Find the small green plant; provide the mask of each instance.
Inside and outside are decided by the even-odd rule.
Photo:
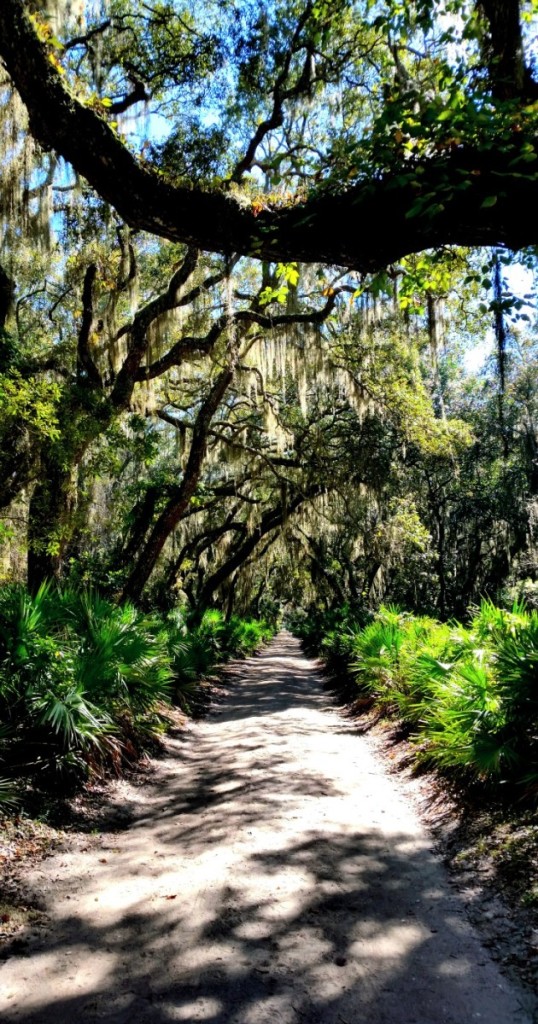
[[[8,587],[0,591],[0,713],[7,731],[0,743],[4,762],[13,772],[44,783],[51,774],[72,784],[94,770],[119,761],[126,746],[132,748],[133,737],[147,735],[147,724],[159,702],[168,696],[171,672],[166,636],[161,623],[145,617],[129,606],[117,607],[94,594],[67,590],[59,591],[46,584],[32,597],[21,587]]]

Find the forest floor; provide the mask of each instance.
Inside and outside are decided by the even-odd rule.
[[[448,873],[439,850],[440,821],[449,813],[437,803],[426,826],[420,812],[425,783],[393,772],[390,735],[370,732],[336,708],[315,663],[303,657],[298,642],[283,632],[260,655],[228,667],[221,700],[206,720],[175,729],[166,742],[166,752],[144,776],[115,784],[108,794],[96,792],[69,834],[45,825],[12,822],[5,832],[7,898],[0,920],[10,938],[0,970],[0,1020],[5,1024],[91,1024],[167,1024],[174,1021],[203,1021],[212,1024],[446,1024],[528,1024],[538,1021],[538,999],[499,969],[468,918],[482,916],[486,943],[497,944],[486,924],[508,910],[477,897],[477,876]],[[18,828],[22,845],[35,844],[35,853],[17,867]]]

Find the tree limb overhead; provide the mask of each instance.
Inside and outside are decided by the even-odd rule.
[[[480,151],[462,145],[437,155],[394,163],[396,170],[323,194],[315,194],[294,206],[258,210],[255,203],[239,203],[231,192],[173,185],[138,160],[99,114],[75,98],[49,59],[48,47],[37,38],[23,0],[2,0],[0,7],[0,55],[29,112],[31,130],[41,145],[63,156],[120,215],[130,226],[198,248],[227,254],[238,253],[269,261],[319,262],[344,266],[363,272],[378,270],[410,253],[437,246],[454,244],[467,246],[502,245],[515,249],[538,243],[538,175],[529,157],[536,159],[536,139],[532,138],[525,157],[519,159],[517,145]],[[416,210],[417,196],[434,198]]]

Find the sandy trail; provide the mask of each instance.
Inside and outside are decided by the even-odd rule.
[[[0,969],[0,1021],[45,1024],[200,1021],[210,1024],[472,1024],[531,1024],[531,1011],[499,973],[467,923],[462,898],[452,891],[412,806],[376,760],[369,745],[332,708],[313,664],[302,656],[297,641],[282,632],[264,653],[231,669],[229,696],[219,712],[170,742],[170,756],[160,764],[152,782],[141,789],[122,789],[132,799],[133,825],[127,832],[103,835],[99,848],[59,855],[41,864],[31,880],[44,894],[52,920],[49,933],[31,942],[26,955],[9,959]]]

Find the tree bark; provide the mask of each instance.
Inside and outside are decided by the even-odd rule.
[[[58,579],[61,575],[64,563],[64,557],[72,535],[77,496],[76,481],[76,467],[70,467],[67,471],[60,469],[55,459],[42,458],[40,478],[34,489],[30,499],[28,523],[28,587],[33,594],[46,579]]]
[[[29,112],[32,133],[44,148],[52,149],[65,158],[120,215],[132,227],[210,251],[242,254],[264,260],[332,263],[365,272],[377,271],[413,252],[443,245],[481,246],[504,245],[516,250],[538,242],[538,179],[529,160],[537,152],[536,139],[523,133],[495,149],[480,150],[462,145],[453,151],[414,162],[395,160],[395,171],[318,195],[290,207],[259,210],[252,204],[240,205],[230,192],[170,185],[134,157],[102,117],[74,97],[49,59],[47,47],[38,39],[25,10],[24,0],[2,0],[0,7],[0,55]],[[417,197],[434,197],[419,213],[415,208]],[[501,10],[500,0],[486,0],[488,8]],[[491,12],[490,23],[498,34],[496,14]],[[522,138],[530,147],[519,158]]]
[[[150,533],[128,578],[121,595],[122,600],[138,601],[168,538],[179,522],[187,509],[196,489],[201,473],[206,452],[208,432],[213,418],[234,376],[234,368],[233,363],[218,376],[211,389],[197,416],[187,464],[182,481],[175,496],[169,500]]]
[[[0,264],[0,335],[4,329],[7,319],[11,311],[15,290],[15,284]]]
[[[525,65],[522,39],[520,5],[519,0],[480,0],[479,6],[486,20],[488,28],[482,49],[488,68],[493,90],[496,96],[501,99],[509,99],[526,96],[530,100],[538,95],[537,86]]]

